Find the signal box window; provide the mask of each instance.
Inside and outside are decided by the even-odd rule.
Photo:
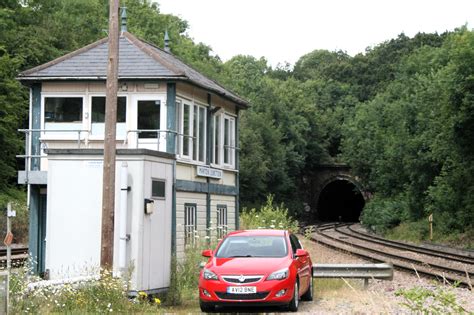
[[[161,180],[152,180],[152,198],[158,198],[162,199],[165,198],[165,181]]]
[[[51,129],[78,130],[82,129],[83,109],[83,97],[45,97],[44,112],[45,129]]]
[[[91,117],[92,125],[92,135],[103,135],[105,128],[105,118],[106,98],[103,96],[96,96],[92,98],[92,113]],[[117,129],[116,131],[118,136],[125,136],[126,130],[126,97],[118,97],[117,102]]]

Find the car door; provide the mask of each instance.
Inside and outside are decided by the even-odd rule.
[[[309,261],[309,256],[301,257],[295,257],[296,249],[303,249],[298,239],[294,234],[290,234],[290,242],[292,247],[294,260],[295,260],[297,268],[300,281],[299,292],[300,290],[300,295],[306,292],[308,288],[310,279],[311,267],[309,265],[310,259]]]

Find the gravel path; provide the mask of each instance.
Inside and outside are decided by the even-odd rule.
[[[410,313],[409,309],[401,305],[404,301],[403,297],[396,297],[395,292],[400,289],[408,289],[419,287],[431,290],[436,290],[438,286],[434,285],[433,281],[425,278],[419,278],[415,275],[396,270],[395,269],[393,281],[370,280],[367,290],[363,290],[363,280],[320,279],[315,279],[315,298],[313,302],[301,302],[299,312],[317,314],[370,314],[391,313],[401,314]],[[330,249],[322,245],[308,241],[300,237],[306,249],[310,252],[314,263],[369,263],[360,258],[344,253]],[[474,293],[466,289],[447,287],[441,287],[446,291],[452,292],[455,295],[457,303],[463,307],[467,312],[474,312]]]

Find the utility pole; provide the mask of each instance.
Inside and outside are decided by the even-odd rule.
[[[102,269],[111,269],[113,266],[114,220],[115,200],[115,170],[116,148],[116,128],[117,106],[118,78],[119,37],[118,21],[119,0],[109,0],[109,23],[108,46],[108,64],[106,88],[105,132],[104,139],[103,185],[102,210],[101,256],[101,265]]]

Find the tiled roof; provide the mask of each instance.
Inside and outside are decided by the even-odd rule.
[[[123,32],[119,42],[119,79],[171,79],[179,81],[187,81],[231,100],[246,108],[249,103],[241,98],[186,64],[170,53],[139,39],[127,32]],[[96,79],[105,80],[107,73],[108,47],[108,40],[105,38],[47,63],[23,72],[19,74],[18,79],[22,81],[69,80],[92,80]]]

